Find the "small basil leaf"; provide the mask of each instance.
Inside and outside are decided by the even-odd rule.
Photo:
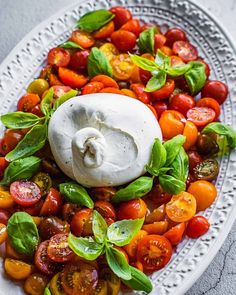
[[[127,187],[121,189],[116,192],[112,199],[112,202],[117,203],[134,199],[137,199],[145,195],[152,189],[153,183],[153,179],[150,177],[142,176],[129,184]]]
[[[155,75],[150,78],[145,88],[145,91],[148,92],[153,92],[160,89],[161,88],[165,85],[166,81],[167,74],[163,71],[160,70],[155,73]]]
[[[189,62],[188,64],[184,64],[173,67],[169,67],[167,70],[168,75],[170,75],[172,77],[177,77],[183,75],[188,71],[191,69],[192,66]]]
[[[93,200],[90,197],[87,192],[85,188],[84,188],[80,185],[76,183],[70,182],[66,183],[63,183],[59,185],[59,189],[61,194],[63,195],[66,200],[67,201],[75,204],[79,204],[85,206],[89,208],[93,208],[94,206]]]
[[[98,258],[101,254],[103,250],[104,246],[103,245],[98,243],[91,237],[77,237],[73,235],[70,232],[68,239],[68,244],[75,254],[88,260],[94,260]]]
[[[143,217],[142,219],[130,219],[118,221],[114,223],[111,224],[108,228],[107,235],[109,242],[121,247],[128,244],[142,227],[144,221]]]
[[[156,139],[155,140],[152,149],[151,158],[150,163],[146,166],[146,170],[151,174],[155,176],[158,176],[159,172],[159,169],[163,167],[165,165],[166,161],[167,154],[165,149],[162,144],[160,140],[158,138]],[[153,173],[154,171],[154,175]]]
[[[29,256],[33,256],[34,253],[39,242],[39,236],[37,228],[32,218],[28,213],[22,212],[15,212],[10,218],[8,222],[7,229],[8,238],[9,238],[11,244],[16,251],[22,254],[28,255]]]
[[[74,42],[70,41],[67,41],[63,43],[64,44],[59,45],[59,47],[67,49],[83,49],[81,46]]]
[[[112,19],[116,16],[109,11],[104,9],[103,9],[99,9],[101,10],[97,10],[90,12],[87,13],[80,18],[76,26],[81,29],[88,32],[93,32],[99,29],[112,20]]]
[[[181,147],[179,153],[171,164],[171,169],[172,167],[171,174],[171,175],[175,177],[175,178],[184,182],[186,182],[188,175],[189,169],[189,160],[188,156],[185,151],[183,147]]]
[[[168,68],[170,65],[170,57],[166,55],[159,49],[158,48],[157,53],[155,59],[155,63],[162,69],[168,69]]]
[[[28,179],[32,177],[38,170],[40,165],[41,159],[37,157],[32,156],[25,158],[16,160],[10,163],[4,172],[4,176],[1,182],[0,181],[0,185],[8,185],[16,180],[23,179]]]
[[[13,150],[6,155],[6,160],[11,162],[12,161],[25,157],[33,155],[36,152],[42,148],[45,144],[47,137],[47,126],[48,125],[45,124],[41,125],[36,125],[33,127],[31,129],[23,138],[17,145]]]
[[[184,75],[187,83],[189,87],[191,94],[194,95],[198,93],[202,88],[205,84],[207,78],[206,75],[205,70],[205,66],[203,63],[196,61],[191,61],[193,62],[189,62],[189,63],[191,67]]]
[[[98,48],[94,47],[91,50],[91,51],[88,58],[88,73],[91,78],[97,75],[102,74],[110,76],[112,76],[112,68],[107,58],[104,53],[101,52]]]
[[[75,97],[78,93],[78,91],[73,89],[71,89],[71,90],[67,92],[63,95],[58,98],[55,102],[54,106],[54,110],[55,110],[62,104],[73,97]]]
[[[40,104],[40,108],[42,112],[46,115],[49,115],[52,109],[52,104],[54,92],[53,88],[51,87],[48,91],[47,93],[42,100]]]
[[[122,279],[126,280],[130,280],[131,278],[131,270],[129,265],[123,253],[122,253],[118,250],[112,247],[107,247],[106,250],[106,259],[108,264],[111,269],[116,275]]]
[[[146,70],[151,72],[152,71],[158,70],[159,69],[155,62],[147,59],[147,58],[142,57],[137,55],[134,55],[130,54],[130,55],[132,62],[142,69]]]
[[[95,239],[98,243],[104,243],[105,240],[107,235],[107,228],[108,228],[107,224],[105,220],[98,211],[94,210],[93,214],[92,227]]]
[[[159,178],[160,185],[161,185],[164,191],[170,194],[177,194],[185,190],[186,186],[185,182],[181,181],[170,175],[164,174],[166,175],[160,175]]]
[[[178,135],[165,142],[163,145],[167,153],[165,166],[169,167],[169,166],[174,160],[178,154],[186,139],[186,137],[182,135]]]
[[[152,291],[153,287],[151,281],[148,276],[146,276],[143,272],[139,270],[134,267],[130,266],[131,272],[131,276],[132,276],[131,280],[122,280],[124,284],[131,288],[135,290],[143,291],[147,293],[149,293]]]
[[[163,174],[167,174],[165,173],[172,171],[172,168],[170,167],[163,167],[159,169],[159,175]]]
[[[52,294],[49,288],[47,286],[44,290],[44,295],[52,295]]]
[[[0,118],[3,124],[8,128],[14,129],[27,128],[31,127],[39,123],[41,123],[39,122],[45,119],[43,118],[41,118],[31,113],[21,112],[11,112],[13,113],[8,113],[4,115],[3,114]]]
[[[145,53],[149,53],[153,54],[154,52],[154,36],[157,30],[156,27],[152,27],[152,28],[146,30],[141,33],[140,33],[138,42],[138,46],[141,52]]]

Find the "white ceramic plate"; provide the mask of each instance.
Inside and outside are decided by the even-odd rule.
[[[217,21],[199,6],[190,1],[176,0],[89,0],[85,1],[78,1],[73,5],[64,9],[38,26],[24,38],[5,60],[0,67],[0,114],[14,110],[19,97],[24,94],[26,86],[39,74],[49,49],[66,40],[69,36],[75,25],[76,20],[87,11],[121,5],[128,7],[134,15],[147,22],[156,23],[163,27],[176,26],[183,28],[187,33],[191,42],[197,46],[201,56],[205,58],[211,67],[211,79],[216,78],[225,82],[229,86],[230,92],[229,98],[224,105],[221,120],[228,124],[236,127],[232,112],[236,112],[236,81],[236,51],[230,38],[226,32]],[[154,288],[151,294],[156,295],[165,295],[169,294],[182,295],[186,292],[203,272],[209,264],[219,249],[227,235],[235,219],[236,213],[236,203],[234,199],[236,192],[236,152],[232,151],[231,155],[221,160],[220,173],[217,181],[218,197],[214,204],[203,213],[211,222],[211,227],[208,233],[199,239],[195,240],[184,240],[178,247],[169,264],[162,270],[151,276]],[[6,279],[3,273],[2,267],[0,264],[0,295],[18,295],[24,293],[20,287]],[[0,132],[3,132],[3,126],[0,126]]]

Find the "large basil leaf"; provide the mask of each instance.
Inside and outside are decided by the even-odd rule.
[[[52,108],[52,104],[54,93],[54,91],[52,87],[47,91],[47,93],[43,99],[42,100],[40,104],[41,111],[46,115],[50,115]]]
[[[89,208],[93,208],[94,206],[93,200],[90,197],[87,192],[85,188],[78,184],[73,182],[68,182],[70,183],[64,183],[59,185],[59,189],[61,193],[67,201],[75,204],[79,204],[85,206]]]
[[[159,69],[157,65],[154,61],[149,60],[146,58],[142,57],[138,55],[134,55],[130,54],[130,55],[132,62],[142,69],[146,70],[151,72]]]
[[[147,92],[153,92],[161,88],[165,85],[166,81],[167,74],[163,71],[161,70],[157,70],[159,71],[156,71],[155,75],[154,75],[151,77],[146,85],[145,90]]]
[[[37,228],[32,218],[28,213],[22,212],[15,212],[10,218],[8,222],[7,229],[8,237],[13,248],[18,252],[29,256],[33,256],[39,241],[39,236]]]
[[[112,197],[112,202],[117,203],[130,200],[139,198],[145,195],[152,189],[153,183],[153,179],[150,177],[142,176],[129,184],[127,187],[123,188],[116,192],[113,198]]]
[[[171,165],[171,175],[180,180],[184,182],[186,182],[188,176],[189,168],[189,160],[188,156],[185,151],[183,147],[181,147],[179,152],[175,159],[174,160]]]
[[[71,90],[67,92],[63,95],[58,98],[55,102],[54,106],[54,110],[55,110],[62,104],[73,97],[75,97],[78,93],[78,91],[73,89],[71,89]]]
[[[160,67],[158,68],[164,69],[168,69],[170,65],[170,57],[166,55],[159,49],[158,48],[155,59],[155,63]]]
[[[154,52],[154,36],[157,30],[156,26],[151,28],[146,30],[141,33],[140,33],[138,42],[138,46],[141,52],[145,53],[149,53],[153,54]]]
[[[161,168],[165,165],[166,161],[167,154],[165,149],[162,144],[160,140],[158,139],[159,138],[155,139],[152,149],[151,158],[150,163],[145,167],[147,171],[151,174],[158,177],[160,168]]]
[[[144,221],[143,217],[142,219],[121,220],[111,224],[108,228],[107,235],[109,242],[121,247],[128,244],[142,227]]]
[[[48,125],[45,124],[41,125],[37,125],[31,128],[31,129],[17,145],[13,150],[6,155],[6,160],[11,162],[12,161],[25,157],[32,155],[39,150],[44,146],[47,139],[47,126]]]
[[[16,160],[10,163],[6,169],[5,169],[3,178],[1,182],[0,181],[0,185],[8,185],[16,180],[21,179],[28,179],[30,178],[38,171],[41,160],[41,159],[37,157],[32,156],[25,158]]]
[[[184,182],[181,180],[177,179],[174,177],[170,175],[164,174],[165,175],[160,175],[159,178],[160,185],[161,185],[164,191],[170,194],[177,194],[185,190],[186,186],[185,182]]]
[[[184,75],[190,90],[191,94],[194,95],[198,93],[202,88],[205,84],[207,77],[205,71],[205,65],[202,63],[198,61],[191,61],[193,62],[189,62],[189,63],[191,67]]]
[[[106,222],[105,220],[98,211],[94,210],[93,215],[92,226],[93,232],[95,239],[98,243],[104,243],[107,236],[107,231],[108,227]]]
[[[186,139],[186,137],[182,135],[178,135],[165,142],[163,145],[165,149],[167,154],[166,157],[166,161],[165,166],[169,167],[169,166],[174,160],[179,153],[180,150],[184,143]]]
[[[83,49],[81,46],[74,42],[71,41],[67,41],[65,42],[60,45],[59,46],[59,47],[67,49]]]
[[[94,47],[93,47],[90,52],[88,59],[88,73],[90,77],[91,78],[97,75],[102,74],[110,76],[112,76],[112,68],[107,58],[104,53],[99,50],[98,48]]]
[[[15,129],[28,128],[33,126],[41,122],[45,118],[41,118],[33,114],[24,112],[11,112],[13,113],[8,113],[4,115],[3,114],[0,118],[3,124],[8,128]]]

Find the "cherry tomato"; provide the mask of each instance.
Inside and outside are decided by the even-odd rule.
[[[108,293],[108,285],[106,281],[104,280],[99,279],[98,282],[98,283],[94,292],[94,295],[107,295]]]
[[[53,188],[50,188],[50,189],[45,200],[43,205],[40,211],[40,216],[47,216],[56,215],[61,211],[62,205],[62,198],[60,192]]]
[[[109,38],[114,31],[114,23],[115,22],[111,21],[109,23],[105,25],[101,28],[93,33],[93,37],[96,39],[104,39]]]
[[[5,245],[6,245],[5,250],[6,248],[6,256],[9,257],[19,260],[23,260],[27,259],[26,255],[19,253],[12,247],[9,241],[9,239],[7,239]]]
[[[131,83],[130,89],[136,94],[137,98],[137,99],[146,104],[150,104],[150,94],[147,92],[145,92],[145,86],[142,84],[137,83],[133,83],[132,85]]]
[[[216,179],[218,175],[219,171],[219,165],[216,159],[209,159],[206,159],[200,163],[196,165],[197,166],[193,169],[194,173],[194,176],[196,180],[203,180],[212,181]]]
[[[182,192],[177,195],[172,196],[172,199],[166,205],[166,211],[167,215],[172,221],[177,222],[184,222],[190,220],[195,214],[197,205],[195,197],[190,193],[186,192]]]
[[[51,187],[52,187],[52,181],[51,177],[47,174],[42,172],[38,172],[33,178],[32,181],[40,188],[42,196],[46,195]]]
[[[129,84],[136,83],[140,83],[142,82],[140,76],[140,68],[136,65],[135,65],[131,76],[129,82],[131,83]]]
[[[64,67],[65,67],[69,64],[70,60],[70,53],[66,50],[62,48],[52,48],[48,53],[48,64],[53,66]]]
[[[196,106],[199,107],[207,107],[213,109],[215,112],[215,116],[214,120],[216,120],[220,115],[221,111],[219,103],[214,99],[209,97],[206,97],[201,99],[197,102]]]
[[[85,71],[87,68],[87,64],[88,60],[89,52],[88,50],[80,50],[82,51],[78,51],[73,54],[72,55],[70,60],[69,67],[70,68],[73,70],[78,71]]]
[[[164,111],[161,116],[159,122],[162,132],[164,138],[169,139],[179,134],[182,134],[184,129],[184,122],[185,118],[184,117],[180,112],[172,110],[166,110],[168,111]]]
[[[140,33],[141,29],[140,22],[138,19],[134,19],[130,20],[124,24],[121,28],[123,30],[125,30],[133,33],[138,37]]]
[[[9,163],[5,158],[6,157],[0,157],[0,177],[2,177],[6,168],[7,167]]]
[[[58,76],[52,73],[51,73],[49,77],[49,82],[50,86],[64,86],[64,84],[59,80]]]
[[[148,224],[156,222],[163,221],[165,217],[165,205],[162,205],[157,208],[155,208],[152,212],[147,215],[146,214],[145,220],[145,224],[147,224],[148,222]]]
[[[18,143],[20,142],[24,135],[22,131],[19,130],[7,129],[5,132],[4,136],[1,142],[1,154],[5,155],[15,148]],[[5,161],[2,160],[3,167],[6,165]]]
[[[94,93],[97,93],[104,88],[104,84],[103,83],[94,81],[95,82],[90,82],[84,86],[84,88],[82,90],[82,95]]]
[[[48,283],[49,279],[44,275],[40,273],[33,273],[35,274],[31,274],[26,280],[24,286],[24,290],[28,293],[26,294],[35,295],[42,295]]]
[[[133,90],[123,88],[122,90],[121,88],[121,91],[124,95],[137,99],[137,96],[134,91],[131,91]]]
[[[67,203],[63,205],[62,209],[62,213],[63,219],[70,223],[72,218],[75,214],[77,212],[80,210],[81,210],[81,206],[76,204],[68,203]]]
[[[198,53],[196,48],[188,42],[186,41],[175,41],[173,45],[173,50],[174,54],[178,55],[184,62],[187,62],[195,60],[198,58]]]
[[[167,79],[166,84],[161,88],[160,89],[155,91],[151,93],[152,98],[154,101],[159,100],[166,99],[170,97],[170,96],[173,92],[175,87],[175,83],[174,80],[170,79]]]
[[[44,79],[48,81],[49,77],[52,72],[52,66],[48,65],[47,65],[41,70],[40,74],[39,78],[40,78]]]
[[[143,225],[142,229],[146,231],[149,234],[153,234],[162,235],[167,231],[168,227],[168,223],[165,219],[165,221],[161,221],[155,222],[151,224],[147,224]]]
[[[41,104],[37,104],[36,106],[32,108],[31,113],[37,115],[39,117],[44,117],[45,116],[41,110],[40,105]]]
[[[178,28],[173,28],[169,29],[165,34],[166,39],[167,38],[166,44],[168,45],[166,46],[172,47],[174,43],[174,42],[179,41],[186,41],[187,39],[186,34],[182,29]]]
[[[190,121],[186,121],[184,129],[183,134],[186,138],[185,142],[183,146],[185,150],[189,150],[190,148],[196,144],[198,137],[198,130],[194,123]]]
[[[187,112],[187,111],[195,106],[195,101],[193,97],[189,95],[184,93],[179,93],[181,94],[177,94],[172,97],[169,107],[174,110],[178,111],[184,115],[185,117]]]
[[[86,236],[91,234],[92,232],[92,210],[87,208],[81,210],[74,215],[71,222],[71,229],[74,235],[79,236]]]
[[[129,243],[123,247],[127,253],[130,259],[132,260],[136,260],[137,249],[139,241],[145,236],[149,234],[144,230],[139,230],[139,231]]]
[[[44,200],[41,198],[37,203],[31,206],[26,206],[28,207],[18,205],[16,210],[19,211],[23,211],[33,216],[35,216],[39,215],[39,213],[41,209],[42,205],[43,207]]]
[[[118,220],[127,219],[132,219],[141,218],[145,217],[147,210],[147,206],[145,202],[141,199],[136,199],[125,202],[124,202],[120,204],[117,210],[117,218]]]
[[[9,258],[6,258],[4,262],[4,267],[7,274],[12,278],[18,280],[26,279],[31,273],[33,269],[31,265],[22,261]]]
[[[74,42],[79,45],[83,48],[85,49],[89,48],[94,45],[95,41],[93,37],[90,33],[80,30],[75,30],[77,31],[73,31],[70,39],[73,43]]]
[[[129,51],[133,49],[136,43],[136,35],[133,33],[125,30],[121,30],[120,28],[120,30],[113,32],[111,36],[111,42],[115,45],[118,50],[123,51]]]
[[[165,237],[158,235],[147,235],[149,236],[144,236],[139,242],[137,250],[137,260],[142,263],[145,272],[151,272],[156,271],[164,267],[169,261],[171,257],[172,253],[172,247],[170,243]]]
[[[0,223],[3,224],[7,225],[9,219],[11,215],[9,211],[2,209],[0,209]]]
[[[98,92],[101,93],[113,93],[123,95],[123,93],[121,92],[122,91],[116,88],[110,87],[105,87],[107,88],[104,88]]]
[[[60,78],[64,84],[73,88],[79,88],[83,86],[87,83],[88,79],[88,78],[83,75],[69,69],[60,67],[58,72]]]
[[[143,84],[147,84],[147,83],[152,76],[150,71],[142,70],[144,69],[139,68],[139,75],[141,80]],[[154,61],[154,59],[153,55],[150,54],[150,53],[146,53],[142,55],[142,57],[152,61]]]
[[[95,187],[97,188],[92,188],[90,191],[91,196],[96,199],[98,200],[105,201],[111,201],[112,197],[115,195],[116,191],[116,189],[112,187]]]
[[[207,77],[207,79],[210,75],[210,71],[211,71],[209,66],[203,59],[199,58],[198,57],[198,61],[200,61],[205,67],[205,73]]]
[[[97,210],[103,217],[109,225],[114,222],[116,221],[116,214],[115,210],[113,206],[110,202],[106,201],[96,201],[94,205],[94,210]]]
[[[130,20],[132,19],[132,15],[130,11],[127,9],[123,7],[119,6],[115,7],[113,7],[109,10],[115,15],[115,18],[113,20],[115,24],[115,28],[117,29],[119,28]]]
[[[14,204],[14,200],[11,194],[7,191],[0,190],[0,208],[3,209],[7,209],[11,208]]]
[[[162,187],[158,184],[156,185],[154,185],[152,189],[148,194],[148,198],[156,205],[159,206],[167,202],[171,199],[171,195],[165,192],[164,191]],[[158,219],[157,221],[159,221]]]
[[[143,24],[141,28],[141,32],[142,32],[149,29],[153,27],[157,28],[157,26],[152,24],[146,23],[144,24]]]
[[[99,274],[101,278],[107,282],[108,292],[107,294],[112,295],[118,295],[119,291],[120,291],[121,283],[120,279],[112,272],[110,268],[103,268]]]
[[[37,227],[38,225],[39,227],[40,222],[41,224],[42,218],[37,216],[32,216],[32,218],[33,220]]]
[[[17,109],[18,111],[27,112],[31,112],[31,111],[36,105],[40,103],[40,99],[38,95],[37,94],[29,93],[21,97],[17,104]]]
[[[207,81],[205,85],[202,90],[202,97],[210,97],[215,99],[219,104],[223,104],[226,99],[228,95],[228,86],[224,83],[220,81],[214,80],[210,80],[212,81]]]
[[[172,56],[173,54],[173,52],[171,48],[167,46],[164,46],[160,47],[160,49],[164,54],[168,56]]]
[[[155,34],[154,39],[154,50],[156,53],[157,49],[158,49],[162,48],[166,42],[166,37],[164,35],[160,34]]]
[[[193,239],[197,238],[205,234],[209,229],[210,225],[207,219],[203,216],[195,216],[190,220],[189,221],[186,230],[186,232],[187,236]]]
[[[110,62],[113,58],[113,57],[119,55],[119,50],[111,43],[106,43],[102,45],[99,49],[107,58]]]
[[[50,285],[49,285],[51,293],[53,294],[51,295],[66,295],[66,294],[62,286],[61,279],[61,272],[60,272],[53,276],[53,277],[50,282]]]
[[[212,134],[199,134],[196,145],[197,150],[200,154],[210,156],[210,155],[214,155],[218,153],[219,151],[219,146],[216,141],[217,140],[210,135]]]
[[[165,237],[169,240],[173,247],[174,246],[178,245],[181,241],[185,230],[185,223],[181,223],[177,225],[168,230],[164,235],[164,237]]]
[[[170,58],[171,66],[174,67],[181,66],[179,65],[184,65],[184,63],[180,57],[173,55],[175,56],[171,56]]]
[[[91,79],[91,82],[99,82],[103,84],[105,88],[106,87],[110,87],[119,89],[119,87],[116,81],[110,77],[105,75],[98,75]]]
[[[166,103],[162,101],[158,102],[153,103],[153,105],[152,105],[155,109],[157,113],[158,118],[160,118],[161,114],[168,108],[167,103]]]
[[[157,120],[158,118],[158,117],[157,113],[155,109],[152,105],[148,104],[147,105],[147,106],[152,112],[156,118]]]
[[[42,220],[39,226],[39,232],[42,239],[49,239],[56,234],[65,233],[65,234],[70,232],[70,228],[69,224],[65,221],[63,221],[57,217],[47,217]]]
[[[37,79],[36,79],[30,83],[27,89],[27,92],[30,93],[38,94],[40,98],[41,96],[42,98],[43,93],[47,90],[48,90],[49,86],[48,82],[44,79],[41,78]]]
[[[193,172],[193,170],[196,166],[198,164],[204,160],[202,158],[197,151],[188,151],[188,154],[187,152],[189,159],[189,171],[192,172]]]
[[[127,54],[120,54],[118,55],[113,57],[112,61],[111,59],[111,64],[113,71],[113,75],[116,80],[128,80],[131,76],[133,72],[135,66],[132,61],[129,55]]]
[[[206,107],[195,107],[193,108],[188,110],[187,115],[188,120],[192,121],[196,126],[201,127],[202,127],[210,123],[215,120],[216,115],[215,111],[213,109]]]
[[[7,237],[7,228],[5,224],[0,223],[0,245],[6,241]]]
[[[55,162],[55,161],[49,158],[44,158],[41,163],[42,169],[45,173],[49,173],[51,176],[56,177],[62,177],[62,175],[63,175],[61,171]]]

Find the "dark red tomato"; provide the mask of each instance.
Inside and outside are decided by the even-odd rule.
[[[61,211],[62,205],[62,198],[60,192],[53,188],[50,188],[49,192],[40,211],[40,216],[47,216],[56,215]]]
[[[193,97],[189,95],[184,93],[179,93],[181,94],[176,94],[176,95],[172,97],[169,107],[170,109],[178,111],[184,115],[185,117],[187,112],[187,111],[195,106],[195,101]]]
[[[155,52],[163,46],[165,45],[166,41],[166,37],[164,35],[160,34],[155,34],[154,39],[154,48]]]
[[[208,221],[205,217],[201,216],[195,216],[191,219],[190,219],[187,225],[186,233],[189,237],[194,239],[199,237],[205,234],[209,229],[210,225]]]
[[[40,78],[44,79],[48,81],[49,77],[52,72],[52,66],[48,65],[47,65],[41,70],[40,74],[39,78]]]
[[[12,183],[11,182],[10,188],[10,192],[15,202],[20,205],[25,206],[30,206],[36,204],[40,199],[42,195],[40,189],[34,182],[30,181],[23,180],[19,180]]]
[[[66,86],[69,86],[73,88],[80,88],[85,85],[88,81],[88,78],[81,74],[79,74],[76,72],[72,70],[66,68],[60,67],[58,72],[61,80]]]
[[[60,265],[49,258],[47,251],[49,244],[49,240],[47,240],[41,243],[40,243],[36,251],[34,259],[35,264],[38,269],[43,273],[51,276],[60,270]]]
[[[191,121],[197,126],[202,127],[210,123],[215,119],[216,115],[215,111],[213,109],[206,107],[195,107],[187,111],[187,119]]]
[[[17,109],[18,111],[27,112],[31,112],[31,111],[34,107],[40,103],[40,99],[38,95],[36,94],[28,93],[20,98],[17,104]]]
[[[50,238],[49,244],[47,249],[47,253],[50,259],[56,262],[62,263],[63,262],[67,262],[73,259],[75,255],[73,251],[69,248],[68,243],[68,234],[57,234]]]
[[[7,161],[6,161],[5,157],[0,157],[0,177],[2,177],[7,166],[8,166],[9,162]]]
[[[1,148],[0,148],[2,156],[3,155],[5,155],[15,148],[18,143],[23,137],[23,132],[19,130],[7,129],[5,132],[3,139],[1,141]]]
[[[186,41],[175,41],[173,45],[173,50],[174,54],[178,55],[184,62],[187,62],[195,60],[198,58],[198,53],[196,48],[188,42]]]
[[[151,191],[147,195],[150,200],[156,205],[159,206],[170,201],[172,196],[172,195],[169,194],[165,192],[159,184],[155,185],[154,185]]]
[[[48,64],[54,66],[61,67],[65,67],[69,64],[70,60],[70,53],[66,50],[62,48],[52,48],[48,53]]]
[[[4,209],[0,209],[0,223],[6,225],[7,225],[8,221],[9,217],[10,219],[11,214],[10,212]]]
[[[73,70],[81,71],[85,71],[87,68],[87,64],[88,60],[89,52],[88,50],[81,50],[83,51],[78,51],[73,54],[72,55],[70,60],[69,67]]]
[[[84,88],[82,90],[82,94],[84,95],[86,94],[97,93],[104,88],[104,84],[100,82],[94,81],[95,82],[90,82],[84,86]]]
[[[224,83],[220,81],[214,80],[210,81],[207,81],[205,85],[202,90],[202,97],[210,97],[215,99],[219,104],[223,104],[227,97],[228,93],[228,86]]]
[[[18,206],[16,210],[19,211],[23,211],[33,216],[38,216],[42,206],[43,206],[44,200],[41,198],[37,203],[31,206],[28,206],[26,207],[18,205]]]
[[[179,41],[186,41],[187,39],[186,34],[182,29],[176,28],[172,28],[168,30],[165,34],[166,40],[167,38],[166,43],[166,45],[170,47],[172,47],[174,43],[174,42]]]
[[[82,47],[82,48],[87,49],[94,45],[95,41],[95,40],[90,33],[80,30],[75,30],[77,31],[73,31],[70,39],[73,43],[74,42]]]
[[[166,83],[163,87],[158,90],[151,93],[152,98],[154,101],[159,100],[166,99],[170,97],[170,96],[173,92],[175,88],[175,81],[172,79],[167,79]]]
[[[67,222],[71,222],[72,218],[75,214],[77,212],[82,209],[81,208],[79,205],[70,203],[67,203],[63,205],[62,210],[62,215],[63,219],[67,221]]]
[[[94,206],[94,210],[97,210],[103,217],[106,221],[108,225],[116,221],[116,214],[115,210],[113,206],[110,202],[106,201],[96,201]]]
[[[189,168],[190,172],[193,172],[193,170],[197,165],[203,161],[203,160],[200,154],[196,151],[189,151],[187,152],[189,159]]]
[[[146,104],[149,104],[151,100],[150,98],[150,94],[144,91],[145,87],[143,84],[136,83],[132,83],[134,84],[131,84],[130,88],[136,95],[138,100],[139,100]]]
[[[205,67],[205,73],[207,77],[207,79],[210,75],[210,71],[211,71],[209,66],[202,58],[198,58],[198,62],[199,60]]]
[[[118,207],[117,212],[117,218],[118,220],[127,219],[132,219],[141,218],[145,217],[145,216],[147,212],[147,206],[145,202],[141,199],[136,199],[134,200],[129,200],[131,201],[121,203]]]
[[[137,260],[141,262],[143,266],[144,270],[144,272],[151,272],[156,271],[164,267],[169,261],[172,255],[172,247],[169,241],[169,240],[162,236],[156,235],[148,235],[146,236],[145,236],[139,241],[137,251]]]
[[[86,208],[79,211],[73,216],[71,223],[71,227],[72,233],[76,235],[77,236],[86,236],[92,234],[92,209],[90,209]]]
[[[39,117],[44,117],[45,116],[41,110],[40,105],[41,104],[38,104],[31,109],[31,113],[37,115]]]
[[[134,33],[121,29],[120,30],[113,32],[111,36],[111,42],[115,45],[118,50],[123,51],[129,51],[133,49],[136,43],[136,36]]]
[[[130,20],[132,19],[132,15],[130,11],[127,9],[123,7],[119,6],[115,7],[113,7],[109,10],[115,15],[115,18],[113,19],[115,26],[116,30],[117,29],[119,28]]]
[[[133,33],[138,37],[141,31],[140,21],[137,19],[133,19],[131,20],[130,20],[124,24],[121,28],[123,30],[129,31]]]
[[[56,217],[46,217],[48,218],[44,218],[40,223],[39,228],[40,237],[45,240],[49,239],[53,236],[57,234],[66,234],[70,232],[70,228],[69,224],[65,221],[62,221],[60,218]]]
[[[139,67],[139,72],[140,78],[143,84],[147,84],[147,83],[151,77],[152,77],[151,72],[144,70],[140,68]]]
[[[116,191],[116,189],[112,187],[98,187],[90,189],[90,193],[92,197],[98,200],[103,201],[111,201],[112,197],[115,195]]]
[[[214,119],[215,120],[220,116],[221,110],[219,103],[214,99],[209,97],[206,97],[201,99],[197,102],[196,106],[199,107],[206,107],[210,108],[214,110],[216,115]]]
[[[185,230],[185,223],[180,223],[178,224],[167,231],[164,235],[170,242],[173,246],[174,246],[178,245],[181,241]]]
[[[54,93],[54,95],[53,93],[55,99],[56,99],[63,95],[71,90],[71,87],[67,86],[63,86],[57,85],[56,86],[52,86]]]
[[[155,109],[157,113],[159,119],[161,115],[164,111],[166,111],[168,107],[166,102],[161,101],[159,102],[155,102],[153,105],[153,106]]]

